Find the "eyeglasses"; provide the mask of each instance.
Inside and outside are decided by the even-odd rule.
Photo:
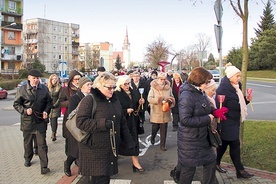
[[[104,84],[103,88],[104,87],[111,91],[111,90],[115,90],[116,86],[110,86],[112,87],[106,86]]]
[[[130,85],[130,83],[124,83],[124,86]]]

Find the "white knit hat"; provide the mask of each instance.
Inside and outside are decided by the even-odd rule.
[[[228,66],[225,71],[227,78],[230,78],[236,74],[236,73],[241,72],[237,67],[233,66]]]
[[[216,85],[216,83],[212,78],[209,84],[207,84],[206,88],[208,88],[214,85]]]

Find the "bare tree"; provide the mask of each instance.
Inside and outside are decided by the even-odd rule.
[[[145,60],[150,63],[151,63],[154,68],[158,67],[158,62],[163,61],[167,61],[168,57],[170,53],[170,45],[167,44],[163,39],[159,37],[160,38],[156,38],[158,39],[152,42],[152,43],[148,45],[146,49]]]
[[[208,47],[212,46],[211,45],[211,37],[208,37],[206,34],[202,33],[198,33],[196,36],[197,39],[197,43],[194,45],[197,51],[206,51]]]

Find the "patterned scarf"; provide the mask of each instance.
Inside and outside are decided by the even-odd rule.
[[[241,118],[242,122],[244,121],[247,115],[247,107],[245,102],[244,97],[241,90],[240,91],[239,85],[233,85],[233,86],[236,90],[236,92],[239,98],[240,107],[241,111]]]

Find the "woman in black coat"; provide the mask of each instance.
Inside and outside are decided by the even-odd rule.
[[[175,105],[172,109],[173,120],[172,124],[173,122],[173,132],[174,132],[178,130],[179,116],[178,100],[180,93],[180,88],[182,84],[182,82],[181,77],[179,73],[173,73],[172,84],[171,89],[172,87],[172,92],[175,99]]]
[[[181,166],[181,171],[179,181],[179,183],[188,184],[192,183],[193,177],[195,173],[197,166],[203,166],[203,184],[212,184],[216,183],[215,168],[215,160],[216,156],[214,151],[208,141],[207,135],[208,133],[207,128],[210,124],[214,117],[212,114],[212,109],[209,102],[204,93],[205,88],[212,78],[212,74],[202,67],[198,67],[193,69],[186,83],[180,87],[179,106],[179,111],[180,121],[178,131],[178,161]]]
[[[77,93],[72,96],[69,101],[68,110],[68,114],[70,114],[73,110],[77,108],[78,105],[82,98],[83,98],[90,93],[92,86],[92,82],[90,78],[86,77],[81,77],[79,81],[79,88],[77,91]],[[67,158],[65,162],[64,163],[64,171],[67,176],[71,176],[71,170],[70,168],[72,164],[78,157],[78,144],[77,140],[73,137],[71,133],[69,131],[69,134],[67,136]]]
[[[90,183],[97,184],[108,184],[110,181],[110,176],[118,173],[118,162],[117,154],[121,141],[126,142],[126,148],[131,148],[135,147],[135,144],[128,129],[125,118],[122,114],[122,108],[120,102],[114,93],[116,80],[115,76],[108,72],[104,72],[95,79],[91,93],[94,95],[95,102],[91,95],[86,96],[80,104],[78,113],[77,114],[77,127],[82,130],[91,134],[90,139],[87,141],[92,144],[90,145],[79,143],[79,172],[84,176],[90,176],[91,180]],[[92,111],[93,105],[96,105],[96,112],[92,117]]]
[[[130,87],[131,81],[130,77],[126,75],[119,77],[117,82],[116,85],[116,89],[115,94],[117,95],[122,106],[123,111],[123,115],[124,115],[127,121],[128,128],[132,136],[133,141],[136,143],[136,147],[132,149],[126,149],[124,143],[122,143],[119,150],[119,154],[122,155],[128,156],[132,156],[132,164],[133,172],[143,172],[144,170],[141,166],[138,159],[139,151],[138,130],[139,122],[140,124],[139,117],[138,118],[140,109],[141,111],[141,106],[145,101],[144,99],[139,96],[136,96],[133,91]]]
[[[218,124],[218,128],[221,136],[222,142],[222,146],[219,146],[217,150],[217,161],[216,169],[220,172],[226,173],[226,170],[220,167],[220,163],[223,156],[229,144],[230,150],[230,156],[233,163],[235,167],[236,171],[237,178],[249,178],[254,176],[254,175],[244,170],[244,166],[241,162],[240,149],[240,141],[239,139],[240,125],[245,119],[247,112],[246,104],[252,99],[252,95],[248,95],[245,99],[241,91],[241,82],[240,84],[241,73],[239,69],[234,66],[228,66],[225,71],[226,75],[222,80],[217,90],[217,95],[225,95],[225,99],[221,106],[228,108],[229,112],[226,115],[226,120],[220,121],[222,122]],[[218,108],[221,105],[218,101],[218,97],[216,95],[216,102]]]

